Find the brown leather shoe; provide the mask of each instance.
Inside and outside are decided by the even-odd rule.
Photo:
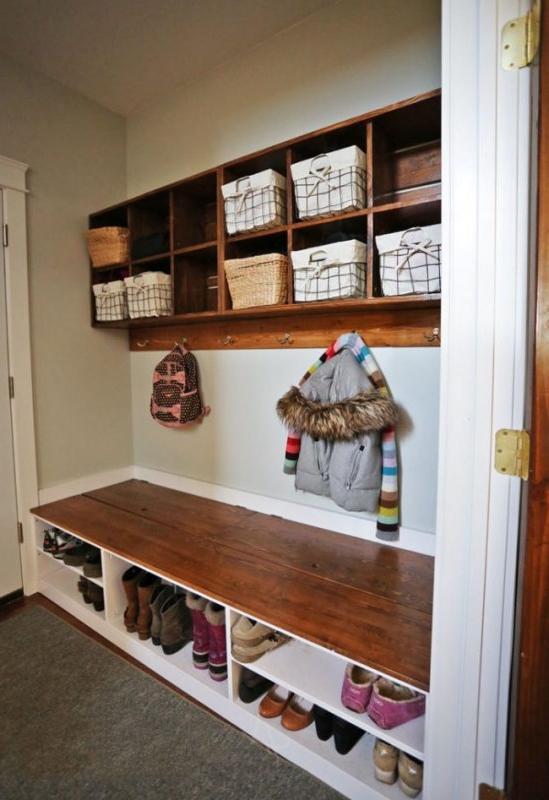
[[[281,715],[286,708],[293,695],[290,691],[280,686],[276,685],[269,690],[269,691],[263,698],[259,706],[259,714],[265,718],[274,718]]]
[[[303,729],[310,725],[313,721],[313,704],[298,696],[294,695],[290,700],[283,712],[281,720],[282,726],[291,731],[298,731]]]
[[[127,600],[127,606],[124,612],[124,623],[128,632],[135,632],[137,628],[138,605],[137,584],[141,575],[143,574],[143,570],[136,566],[132,566],[123,573],[122,581]]]
[[[152,595],[155,589],[160,583],[160,579],[156,576],[152,574],[144,572],[139,579],[137,586],[138,604],[139,608],[136,625],[138,634],[140,640],[146,640],[150,638],[151,634],[152,611],[150,605]]]

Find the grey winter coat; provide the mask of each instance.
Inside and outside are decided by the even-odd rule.
[[[295,485],[297,489],[331,497],[336,504],[349,511],[377,512],[381,482],[380,430],[396,421],[396,408],[391,400],[378,394],[361,365],[350,351],[344,349],[340,354],[326,361],[299,389],[294,388],[278,402],[278,413],[290,428],[301,431],[301,445],[297,465]]]

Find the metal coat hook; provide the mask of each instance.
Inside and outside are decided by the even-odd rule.
[[[293,337],[289,334],[291,333],[285,333],[282,337],[278,339],[278,341],[281,345],[285,345],[293,343]]]
[[[230,335],[226,335],[228,336],[225,336],[223,343],[225,346],[234,344],[234,338]]]
[[[142,348],[146,347],[150,342],[150,340],[146,339],[145,340],[141,340],[136,342],[137,347]]]
[[[440,328],[437,327],[432,329],[432,333],[430,334],[424,334],[424,337],[426,341],[431,343],[436,341],[440,342]]]

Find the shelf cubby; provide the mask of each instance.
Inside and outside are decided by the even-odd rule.
[[[420,107],[411,105],[398,108],[376,118],[372,123],[373,141],[373,191],[374,203],[387,202],[409,192],[420,193],[422,189],[435,185],[440,185],[441,177],[440,136],[440,97],[432,97],[422,103]]]
[[[208,279],[217,275],[217,251],[215,246],[199,249],[175,256],[174,261],[174,308],[176,314],[194,314],[208,311]]]
[[[129,204],[130,258],[140,261],[162,253],[169,252],[171,248],[170,241],[170,196],[168,190],[153,193]],[[155,235],[163,238],[157,252],[148,252],[143,256],[136,252],[136,243],[144,238]]]
[[[216,202],[217,180],[216,171],[211,171],[172,189],[173,248],[175,251],[217,240],[217,206]]]

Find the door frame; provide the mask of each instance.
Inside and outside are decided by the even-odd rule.
[[[21,561],[24,591],[27,595],[36,591],[35,559],[32,550],[32,518],[28,510],[38,502],[38,483],[37,478],[32,371],[27,243],[26,198],[27,191],[26,180],[28,165],[0,155],[0,185],[3,201],[3,219],[9,230],[8,243],[4,250],[8,339],[8,356],[10,373],[14,380],[15,395],[12,401],[12,422],[18,518],[22,524],[24,541],[21,547]]]
[[[549,789],[549,654],[549,517],[547,513],[549,502],[549,450],[547,446],[549,425],[549,336],[547,330],[549,314],[549,8],[546,3],[542,8],[539,80],[539,134],[537,138],[537,215],[535,235],[537,255],[532,277],[532,305],[531,336],[532,340],[531,415],[531,455],[526,507],[521,534],[515,645],[508,773],[509,796],[515,800],[526,798],[537,800],[547,796]]]
[[[443,0],[442,45],[442,114],[444,283],[442,317],[439,473],[431,676],[426,743],[424,800],[477,800],[480,783],[504,788],[516,562],[521,490],[521,479],[498,474],[493,467],[494,435],[499,428],[523,428],[526,378],[531,104],[532,69],[505,72],[500,65],[501,29],[506,22],[525,13],[529,5],[523,0]]]

